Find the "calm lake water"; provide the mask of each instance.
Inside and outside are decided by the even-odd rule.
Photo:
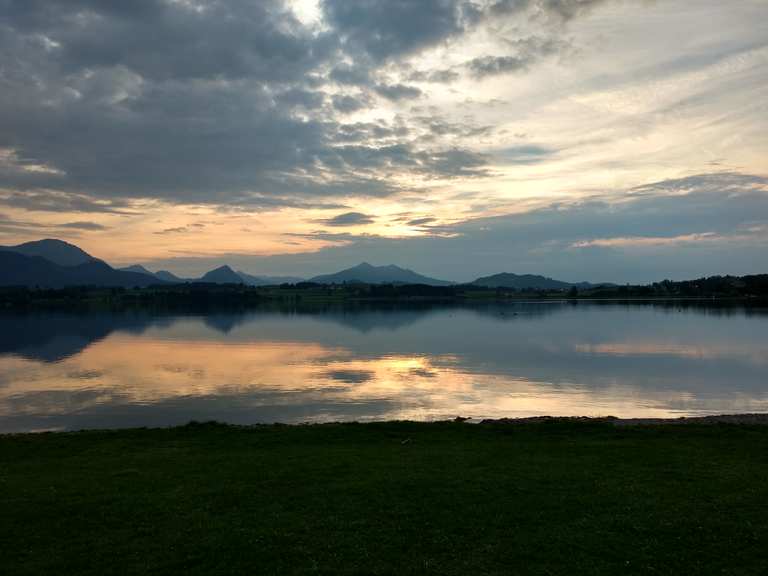
[[[398,419],[487,418],[553,415],[669,416],[768,411],[768,314],[765,310],[658,305],[538,303],[481,306],[476,308],[438,307],[370,309],[356,308],[304,311],[259,311],[186,315],[139,313],[41,313],[0,315],[0,432],[82,428],[173,425],[195,420],[217,420],[236,423]]]

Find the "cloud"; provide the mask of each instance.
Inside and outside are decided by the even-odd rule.
[[[340,369],[326,371],[322,374],[324,377],[346,384],[361,384],[373,380],[375,376],[374,372],[370,370]]]
[[[12,234],[15,233],[26,233],[45,234],[57,232],[61,232],[67,234],[78,234],[69,231],[101,231],[109,229],[105,226],[94,222],[79,221],[60,223],[47,223],[16,219],[0,213],[0,232]]]
[[[332,98],[333,107],[338,111],[344,113],[351,113],[356,112],[365,108],[368,106],[369,102],[367,98],[363,96],[355,96],[343,94],[336,94]]]
[[[74,229],[78,230],[99,231],[107,230],[107,227],[97,223],[93,222],[79,221],[74,222],[70,222],[56,225],[57,227]]]
[[[44,207],[46,202],[62,205],[77,195],[85,210],[108,210],[107,205],[83,204],[84,198],[154,198],[166,201],[250,206],[262,204],[265,196],[284,197],[384,194],[396,192],[385,173],[372,169],[368,158],[382,154],[381,148],[367,141],[360,143],[362,165],[354,162],[356,156],[335,146],[337,136],[345,130],[342,115],[375,107],[370,95],[375,94],[394,102],[416,98],[423,92],[416,86],[386,80],[376,74],[381,61],[409,54],[461,33],[472,10],[468,2],[445,0],[394,3],[370,0],[358,4],[328,0],[322,6],[328,28],[320,33],[297,20],[286,4],[277,0],[186,3],[155,0],[127,3],[74,0],[64,5],[53,0],[27,2],[8,0],[0,3],[1,36],[0,45],[6,58],[0,102],[0,148],[9,147],[25,160],[12,171],[0,170],[0,186],[18,189],[11,201]],[[410,154],[436,158],[445,154],[445,145],[417,145],[401,138],[395,143],[408,154],[387,157],[386,168],[406,173],[413,168],[421,177],[439,177],[444,166],[450,178],[459,173],[452,162],[407,161]],[[330,91],[327,82],[361,86],[359,94],[341,94]],[[33,190],[47,190],[48,198]]]
[[[0,204],[29,211],[89,213],[134,214],[135,210],[128,201],[120,199],[102,199],[82,194],[48,190],[27,190],[23,191],[9,191],[4,194],[0,192]]]
[[[410,111],[400,111],[392,121],[384,147],[376,132],[358,131],[355,150],[338,145],[351,134],[345,116],[355,112],[367,113],[429,95],[422,83],[455,82],[468,73],[483,76],[529,67],[563,48],[556,29],[538,36],[510,37],[499,18],[520,9],[533,23],[543,12],[568,21],[591,9],[597,2],[552,0],[482,3],[467,0],[363,1],[325,0],[320,3],[323,24],[319,29],[297,19],[289,4],[280,0],[174,2],[155,0],[124,2],[3,0],[0,4],[0,48],[4,56],[0,104],[0,186],[14,192],[6,201],[45,210],[69,204],[83,212],[121,210],[120,202],[148,198],[170,202],[256,207],[309,203],[313,197],[394,195],[401,190],[390,178],[394,172],[426,192],[432,179],[488,176],[490,156],[454,138],[458,134],[434,132],[417,139],[409,137],[423,128]],[[479,55],[462,68],[415,70],[409,60],[429,49],[463,41],[481,25],[487,28],[490,50],[505,49],[508,53]],[[16,160],[2,158],[2,150],[13,150]],[[355,86],[354,94],[342,89]]]
[[[472,3],[455,0],[441,0],[397,1],[365,0],[350,2],[343,0],[324,0],[323,7],[327,21],[336,31],[345,50],[352,54],[362,53],[376,62],[414,52],[461,33],[465,28],[465,20],[473,16],[474,11]]]
[[[342,85],[368,85],[371,81],[370,69],[363,66],[352,66],[348,64],[340,64],[333,68],[329,75],[330,79]]]
[[[629,190],[608,192],[579,200],[553,202],[546,206],[525,212],[472,219],[440,226],[440,234],[406,238],[346,235],[326,238],[340,244],[311,253],[251,258],[241,266],[268,269],[277,274],[318,274],[364,260],[396,263],[428,275],[466,282],[480,276],[504,271],[542,274],[567,281],[648,282],[666,278],[685,279],[720,273],[745,274],[768,269],[768,177],[746,173],[724,172],[693,175],[686,178],[663,180]]]
[[[402,84],[393,84],[389,85],[383,84],[379,84],[374,87],[375,92],[381,96],[390,100],[397,101],[401,100],[417,98],[422,95],[422,91],[415,87]]]
[[[644,236],[601,238],[597,238],[589,240],[583,240],[573,243],[571,247],[578,248],[582,248],[595,246],[608,247],[623,247],[627,248],[653,246],[666,246],[675,245],[683,243],[694,243],[704,241],[716,241],[726,239],[711,232],[700,233],[672,236]]]
[[[168,228],[158,231],[153,232],[154,234],[159,235],[185,233],[189,231],[188,227],[183,226],[179,227],[172,227]]]
[[[504,16],[515,15],[527,12],[531,13],[535,18],[553,18],[565,22],[569,21],[586,14],[599,5],[607,3],[613,0],[498,0],[490,6],[489,14],[493,16]]]
[[[466,66],[475,77],[480,78],[502,74],[523,72],[527,71],[535,64],[547,57],[563,53],[570,48],[571,44],[557,38],[542,38],[533,36],[527,38],[508,43],[515,53],[510,55],[496,56],[482,56],[469,61]]]
[[[436,221],[436,219],[432,217],[424,217],[420,218],[414,219],[407,221],[408,226],[422,226]]]
[[[347,212],[328,219],[318,220],[318,222],[321,222],[329,226],[341,227],[346,226],[354,226],[370,224],[376,220],[372,216],[358,212]]]
[[[530,164],[540,162],[555,154],[555,150],[532,144],[531,145],[515,146],[500,149],[495,152],[496,156],[508,164]]]

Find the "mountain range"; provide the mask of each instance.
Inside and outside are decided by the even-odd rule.
[[[256,286],[277,285],[286,283],[291,284],[304,281],[303,278],[287,276],[257,276],[246,273],[242,271],[235,271],[230,267],[226,265],[210,271],[199,278],[182,278],[168,271],[162,270],[153,273],[142,265],[134,265],[122,268],[118,270],[142,273],[153,277],[162,282],[175,283],[200,282],[219,283],[242,283],[252,286]]]
[[[34,286],[55,288],[83,285],[115,287],[130,287],[195,282],[223,284],[245,284],[255,286],[290,284],[305,281],[301,278],[286,276],[257,276],[223,265],[195,279],[183,278],[164,270],[153,272],[139,264],[116,269],[72,244],[57,239],[46,239],[13,246],[0,247],[0,286]],[[315,276],[308,281],[319,284],[421,284],[435,286],[448,286],[456,283],[422,275],[414,271],[394,265],[376,266],[364,262],[356,266],[331,274]],[[541,276],[502,273],[480,278],[468,284],[475,286],[493,288],[566,290],[573,287],[584,288],[597,286],[586,282],[573,284]]]
[[[62,266],[40,256],[30,256],[17,252],[2,250],[0,254],[0,285],[9,286],[35,286],[53,288],[82,285],[93,285],[111,287],[145,286],[157,283],[155,279],[143,274],[115,270],[102,261],[96,259],[73,266]]]

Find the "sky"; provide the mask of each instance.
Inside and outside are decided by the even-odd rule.
[[[191,277],[225,263],[250,273],[312,276],[367,262],[378,265],[394,263],[437,278],[464,281],[499,272],[536,273],[570,281],[645,282],[710,275],[768,273],[768,0],[254,0],[0,0],[0,245],[50,237],[64,239],[117,266],[137,263]]]

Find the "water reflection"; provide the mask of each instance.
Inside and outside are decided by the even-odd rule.
[[[657,306],[544,303],[466,308],[427,306],[377,309],[343,308],[222,313],[190,316],[135,313],[2,315],[0,337],[0,431],[175,424],[195,419],[216,419],[230,422],[356,420],[397,418],[430,419],[456,416],[493,417],[556,414],[644,416],[767,411],[768,401],[768,316],[757,310]]]

